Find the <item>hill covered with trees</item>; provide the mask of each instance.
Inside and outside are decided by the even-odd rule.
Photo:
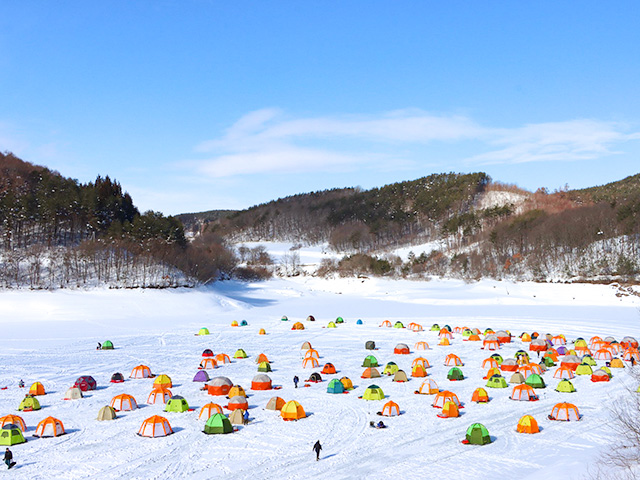
[[[101,285],[135,287],[191,285],[195,282],[216,278],[234,266],[233,255],[216,239],[209,236],[201,238],[206,241],[187,242],[182,223],[177,219],[151,211],[140,213],[129,194],[123,191],[119,183],[111,178],[98,176],[95,181],[84,184],[43,167],[26,162],[10,153],[0,153],[0,285],[7,287],[57,288],[61,287]]]

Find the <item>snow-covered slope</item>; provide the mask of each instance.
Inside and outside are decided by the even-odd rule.
[[[203,290],[96,290],[84,292],[3,292],[0,296],[0,362],[0,387],[0,415],[14,414],[25,392],[16,386],[21,377],[28,385],[40,380],[47,390],[40,411],[20,413],[28,425],[28,443],[12,447],[18,465],[10,474],[17,478],[118,479],[182,478],[301,478],[423,478],[472,479],[515,478],[580,479],[615,439],[607,430],[608,406],[637,386],[626,370],[616,370],[610,383],[592,383],[587,376],[575,378],[576,394],[561,394],[554,391],[553,368],[543,376],[548,385],[538,402],[515,402],[508,399],[511,389],[489,389],[491,403],[480,406],[470,401],[473,390],[485,384],[481,362],[490,355],[476,342],[463,342],[458,334],[449,347],[437,346],[437,333],[378,327],[383,320],[421,323],[427,330],[433,323],[472,327],[559,334],[574,337],[638,335],[640,299],[634,295],[619,297],[613,287],[590,285],[515,284],[485,281],[469,285],[458,281],[411,282],[376,279],[342,279],[330,281],[301,277],[254,284],[224,282]],[[204,348],[231,355],[240,347],[250,355],[209,373],[228,377],[248,391],[251,423],[231,435],[204,435],[198,408],[211,401],[225,406],[226,398],[207,396],[193,380]],[[432,396],[414,395],[422,379],[396,384],[388,377],[371,380],[360,379],[366,340],[374,340],[380,349],[373,353],[383,365],[392,360],[409,374],[412,359],[422,355],[430,361],[429,375],[444,389],[453,390],[465,404],[459,419],[438,419]],[[162,405],[146,405],[153,380],[129,380],[129,372],[138,364],[147,364],[155,374],[167,373],[173,380],[172,392],[186,398],[195,411],[186,413],[162,413]],[[294,390],[293,375],[306,379],[313,370],[302,370],[300,345],[307,340],[320,352],[320,363],[333,362],[339,374],[323,376],[324,382]],[[390,427],[379,431],[367,426],[385,402],[358,399],[372,382],[379,385],[404,414],[384,420]],[[142,408],[120,414],[114,422],[97,422],[97,411],[119,393],[133,394]],[[263,409],[273,395],[301,402],[309,417],[296,422],[283,422],[276,412]],[[263,352],[273,361],[270,376],[279,391],[249,391],[251,380],[258,372],[253,359]],[[144,419],[156,414],[167,417],[176,434],[152,440],[135,435]],[[579,423],[552,422],[545,418],[559,400],[575,403],[584,417]],[[99,388],[77,401],[62,401],[64,393],[80,375],[94,375]],[[68,433],[62,437],[37,439],[32,436],[39,421],[50,415],[62,420]],[[461,445],[467,427],[474,422],[484,423],[495,441],[483,447]],[[448,382],[443,357],[452,352],[463,358],[465,381]],[[346,375],[357,387],[350,394],[332,395],[325,393],[329,379]],[[537,419],[543,431],[532,436],[515,432],[519,417],[529,413]],[[517,341],[499,350],[507,358],[526,345]],[[316,463],[311,447],[318,438],[324,446],[321,461]],[[410,345],[411,355],[393,355],[393,347],[400,342]],[[96,343],[109,339],[116,345],[114,351],[95,351]],[[121,384],[108,383],[113,372],[122,372],[128,380]],[[433,349],[416,353],[414,343],[425,339]],[[333,330],[324,327],[339,315],[347,322]],[[293,321],[305,322],[305,331],[290,331]],[[193,335],[204,325],[212,332],[208,337]],[[247,327],[230,327],[232,320],[247,320]],[[316,322],[303,321],[314,314]],[[261,327],[268,335],[257,335]]]

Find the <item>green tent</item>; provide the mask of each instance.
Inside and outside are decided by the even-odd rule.
[[[208,335],[210,334],[209,330],[205,327],[203,327],[199,330],[198,335]]]
[[[41,407],[36,397],[29,395],[27,395],[21,402],[18,408],[18,410],[22,411],[39,410]]]
[[[329,383],[327,389],[327,393],[334,394],[344,393],[345,389],[343,384],[339,379],[333,378]]]
[[[437,324],[433,324],[430,330],[433,331],[439,331],[440,329],[439,325]]]
[[[103,350],[109,350],[114,349],[113,343],[109,340],[107,340],[103,342],[101,348]]]
[[[205,424],[204,429],[204,434],[227,434],[233,432],[233,428],[228,418],[224,415],[220,413],[217,413],[209,417],[209,418]]]
[[[336,324],[339,324],[344,323],[344,319],[342,317],[338,317],[335,321]]]
[[[378,385],[372,384],[365,391],[362,398],[366,400],[384,400],[384,394],[382,390]]]
[[[329,322],[327,326],[327,328],[336,328],[336,324],[333,322]]]
[[[362,365],[362,366],[367,368],[372,367],[379,367],[378,362],[374,355],[370,355],[366,357],[365,358]]]
[[[587,364],[591,366],[596,366],[597,364],[593,357],[587,354],[582,357],[582,364]]]
[[[544,358],[543,356],[543,361],[546,367],[551,367],[556,365],[552,357],[550,356],[545,356]]]
[[[500,354],[496,353],[493,354],[489,357],[492,358],[500,365],[504,362],[503,358]]]
[[[577,375],[591,375],[593,372],[591,366],[585,363],[581,364],[576,368],[575,373]]]
[[[403,322],[398,321],[394,324],[393,328],[405,328],[403,324],[401,323]]]
[[[487,382],[486,386],[492,388],[508,388],[508,385],[504,377],[501,376],[496,374],[489,378]]]
[[[526,378],[525,383],[533,388],[546,388],[545,382],[539,374],[532,373]]]
[[[176,412],[181,413],[189,410],[189,406],[187,402],[182,396],[176,395],[168,400],[164,410],[166,412]]]
[[[571,393],[576,392],[576,390],[573,384],[569,380],[565,379],[564,379],[559,382],[559,383],[556,388],[555,391],[563,393]]]
[[[456,367],[452,367],[449,371],[447,375],[448,380],[454,381],[463,380],[464,378],[463,372],[462,372],[460,368]]]
[[[286,316],[282,316],[281,321],[288,321],[288,317]]]
[[[247,326],[248,324],[249,323],[245,320],[242,320],[239,325],[242,326]]]
[[[21,430],[17,425],[13,424],[5,424],[0,431],[0,445],[5,446],[9,446],[26,442]]]
[[[465,441],[463,443],[475,445],[483,445],[491,443],[491,439],[488,431],[485,426],[479,423],[474,423],[467,429],[465,437]]]
[[[392,375],[396,373],[399,369],[399,368],[395,362],[388,362],[385,367],[383,371],[383,374]]]
[[[272,370],[269,362],[261,362],[258,367],[258,372],[271,372]]]
[[[472,331],[470,329],[466,329],[462,332],[462,336],[465,338],[467,338],[472,335]]]

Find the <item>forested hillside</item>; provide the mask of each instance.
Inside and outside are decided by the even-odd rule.
[[[613,278],[636,282],[640,271],[640,174],[610,184],[579,190],[565,189],[550,193],[543,189],[533,192],[494,182],[484,173],[461,174],[449,173],[424,177],[417,180],[392,184],[364,191],[356,188],[337,189],[290,196],[198,224],[202,231],[215,233],[234,243],[273,240],[312,245],[326,242],[345,257],[339,262],[325,261],[318,274],[381,274],[420,277],[435,275],[475,278],[487,277],[535,280],[608,281]],[[430,243],[438,243],[427,253],[400,258],[393,254],[397,248]],[[192,221],[199,222],[198,214],[192,214]]]
[[[129,287],[155,287],[187,285],[216,278],[235,266],[233,254],[216,239],[206,237],[190,244],[186,240],[183,226],[179,220],[151,211],[140,214],[129,194],[123,191],[119,183],[111,178],[98,176],[95,181],[84,184],[43,167],[23,161],[10,153],[0,153],[0,285],[7,287],[57,288],[61,287],[103,285]]]

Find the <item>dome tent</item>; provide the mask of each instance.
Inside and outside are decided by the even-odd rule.
[[[337,394],[344,393],[345,389],[343,383],[339,380],[335,378],[329,382],[327,389],[327,393],[333,394]]]
[[[380,387],[374,384],[372,384],[366,389],[361,399],[368,400],[380,400],[384,399],[384,393]]]
[[[144,420],[138,432],[138,435],[141,436],[153,438],[162,437],[169,435],[173,433],[173,431],[167,419],[157,415],[155,415]]]
[[[189,406],[187,401],[182,396],[176,395],[167,401],[165,407],[164,412],[174,412],[181,413],[189,410]]]
[[[221,406],[217,404],[213,403],[206,403],[200,410],[198,418],[201,419],[209,419],[213,415],[217,413],[223,414],[223,410]]]
[[[268,402],[265,408],[268,410],[275,410],[280,411],[283,406],[284,406],[286,402],[280,397],[275,396],[277,397],[272,397]]]
[[[9,414],[0,418],[0,428],[7,424],[13,424],[18,426],[23,432],[27,429],[26,425],[24,421],[21,416]]]
[[[61,421],[51,416],[44,419],[38,423],[34,436],[39,437],[56,437],[65,434],[64,426]]]
[[[18,408],[19,411],[30,411],[39,410],[41,407],[39,402],[36,397],[30,395],[26,395],[24,399],[21,402]]]
[[[26,442],[26,441],[19,426],[12,424],[4,424],[0,430],[0,445],[5,446],[9,446]]]
[[[107,421],[116,419],[117,417],[115,410],[113,407],[106,405],[108,406],[103,406],[98,412],[98,414],[96,420],[101,421]]]
[[[111,376],[110,383],[123,383],[125,380],[123,374],[119,372],[116,372]]]
[[[203,430],[205,434],[227,434],[233,432],[233,427],[230,422],[228,418],[224,415],[220,413],[216,413],[210,417],[206,422]]]
[[[103,350],[112,350],[114,349],[114,345],[113,344],[110,340],[107,340],[103,342],[101,348]]]
[[[491,443],[491,439],[488,431],[485,426],[479,423],[473,423],[467,430],[465,435],[465,439],[461,442],[465,444],[479,445],[483,445]]]

